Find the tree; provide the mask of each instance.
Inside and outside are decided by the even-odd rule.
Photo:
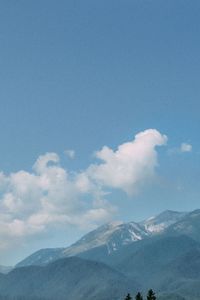
[[[135,297],[135,300],[143,300],[143,298],[140,292],[139,291]]]
[[[150,289],[147,294],[147,300],[156,300],[156,298],[155,294],[152,289]]]
[[[131,300],[132,298],[130,294],[128,293],[125,299],[123,300]]]

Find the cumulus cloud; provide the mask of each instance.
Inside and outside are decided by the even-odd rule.
[[[180,151],[183,152],[191,152],[192,150],[192,145],[191,144],[183,143],[182,143],[180,147]]]
[[[116,209],[105,200],[97,202],[97,198],[101,199],[102,192],[97,193],[97,189],[93,186],[83,174],[70,175],[67,170],[59,166],[59,156],[55,153],[47,153],[38,158],[33,167],[33,172],[20,171],[7,176],[1,172],[0,177],[0,186],[1,190],[0,209],[0,248],[6,248],[17,240],[22,240],[28,236],[42,234],[48,231],[53,226],[74,226],[91,228],[94,226],[111,219],[115,210]]]
[[[161,135],[157,130],[153,129],[149,129],[136,135],[134,140],[120,145],[116,151],[114,151],[105,145],[100,151],[96,152],[96,157],[100,159],[103,163],[96,165],[91,165],[87,172],[91,178],[103,186],[106,186],[112,188],[116,188],[124,190],[128,194],[133,194],[137,189],[137,187],[147,179],[153,176],[155,168],[157,165],[157,153],[155,147],[163,145],[167,142],[167,138],[165,135]]]
[[[100,159],[99,163],[90,165],[86,170],[71,173],[60,165],[60,157],[55,153],[47,153],[38,157],[33,166],[33,171],[29,172],[21,170],[17,172],[6,175],[2,172],[0,174],[0,248],[7,249],[17,239],[23,240],[31,236],[35,236],[46,233],[55,226],[62,227],[72,226],[92,228],[104,222],[109,221],[116,212],[117,208],[108,202],[107,195],[107,189],[120,189],[130,195],[134,193],[140,185],[153,176],[158,163],[156,147],[164,145],[167,141],[167,136],[160,134],[156,129],[151,129],[138,133],[132,141],[124,143],[118,146],[117,151],[105,146],[101,150],[96,152],[96,158]]]

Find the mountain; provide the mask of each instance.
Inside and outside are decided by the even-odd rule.
[[[110,267],[98,262],[94,262],[75,257],[71,257],[58,260],[45,266],[33,266],[17,268],[12,271],[8,274],[0,277],[0,295],[5,296],[9,299],[12,297],[16,297],[28,300],[31,299],[62,300],[67,299],[86,300],[93,300],[97,299],[106,300],[110,298],[114,300],[123,299],[128,290],[136,292],[136,284],[128,279],[126,276]]]
[[[184,212],[180,212],[169,210],[167,210],[154,217],[152,217],[140,223],[140,224],[144,226],[147,231],[147,232],[154,233],[160,233],[162,232],[171,225],[177,222],[183,218],[188,214]]]
[[[87,234],[74,244],[67,248],[45,249],[39,251],[33,254],[20,264],[32,264],[32,266],[21,268],[17,268],[16,270],[28,270],[22,277],[23,284],[19,286],[23,291],[23,285],[31,290],[24,290],[30,295],[35,297],[39,300],[40,297],[50,299],[51,295],[43,289],[47,287],[51,293],[50,283],[56,285],[62,285],[59,289],[64,292],[69,291],[70,298],[73,297],[79,300],[78,294],[74,294],[77,284],[78,292],[82,294],[87,298],[91,295],[93,299],[102,299],[115,298],[110,296],[107,289],[108,287],[102,280],[109,281],[101,269],[108,268],[112,274],[114,282],[111,288],[114,288],[113,295],[122,289],[123,293],[130,291],[132,295],[136,288],[135,282],[137,282],[137,290],[141,290],[145,294],[147,289],[152,288],[157,292],[159,300],[196,300],[200,298],[200,210],[196,210],[188,213],[181,213],[168,210],[156,216],[138,223],[134,222],[125,223],[117,222],[106,224]],[[12,286],[14,290],[13,294],[8,295],[19,295],[18,290],[15,290],[15,282],[9,279],[14,270],[7,275],[0,275],[0,293],[5,295],[5,290],[1,290],[7,280],[8,286]],[[71,277],[72,279],[72,284],[68,282],[66,287],[63,280]],[[34,284],[41,290],[41,293],[35,293]],[[69,276],[70,264],[70,260],[74,262],[72,270]],[[31,274],[35,274],[36,278],[40,278],[40,282],[35,281]],[[105,294],[101,294],[102,291],[101,286],[105,286]],[[28,281],[24,282],[30,276],[31,288]],[[93,292],[94,285],[97,292],[94,296]],[[100,274],[103,278],[94,277]],[[119,290],[116,290],[116,281],[119,288]],[[49,261],[57,260],[49,265]],[[62,268],[66,261],[67,267]],[[58,291],[59,299],[63,300]],[[46,274],[44,270],[48,270],[48,276]],[[88,291],[91,282],[92,288]],[[52,278],[54,272],[56,277]],[[26,300],[37,300],[31,298]],[[93,274],[91,268],[95,270]],[[123,299],[122,294],[119,296]],[[79,263],[75,263],[77,259]],[[122,287],[119,282],[125,287]],[[97,281],[99,284],[95,285]]]
[[[11,271],[13,267],[9,266],[4,266],[0,265],[0,273],[5,274],[6,274]]]
[[[77,242],[71,246],[64,250],[64,254],[68,256],[76,255],[91,249],[106,245],[108,254],[118,250],[123,246],[142,239],[146,237],[148,234],[145,229],[144,226],[134,222],[126,223],[119,223],[113,222],[115,223],[110,223],[102,226],[95,230],[87,234]]]
[[[168,210],[156,216],[139,223],[133,222],[126,223],[118,222],[113,222],[102,226],[88,233],[75,243],[69,247],[65,248],[45,249],[40,250],[34,253],[17,264],[17,267],[32,265],[43,265],[55,260],[63,257],[78,256],[84,257],[88,258],[88,254],[90,254],[90,258],[96,260],[103,260],[112,253],[131,243],[139,241],[145,239],[154,235],[160,234],[169,226],[180,220],[185,216],[185,213],[180,212],[176,212]]]
[[[200,280],[200,247],[194,248],[182,255],[170,263],[167,267],[165,271],[168,272],[168,278],[166,277],[165,289],[168,293],[173,290],[176,294],[181,295],[186,299],[191,299],[195,300],[200,299],[200,284],[199,286]]]
[[[22,261],[18,263],[15,267],[20,267],[34,265],[39,265],[41,266],[47,264],[56,260],[60,258],[64,257],[63,252],[66,249],[64,248],[45,248],[47,249],[42,249],[35,252],[31,255],[26,258]]]
[[[198,241],[200,241],[200,209],[196,210],[195,210],[187,214],[181,219],[177,222],[168,227],[166,232],[171,235],[178,235],[183,234],[193,238],[194,239]]]
[[[76,257],[72,257],[61,259],[44,266],[33,266],[18,268],[0,278],[0,295],[5,295],[7,291],[8,296],[23,296],[26,300],[47,299],[64,299],[61,295],[69,295],[69,299],[73,298],[78,300],[82,300],[84,297],[88,299],[124,299],[124,295],[129,291],[133,296],[138,289],[145,294],[147,289],[152,288],[157,292],[158,299],[181,300],[196,300],[200,298],[200,243],[187,236],[182,235],[178,236],[159,235],[141,240],[136,243],[132,243],[123,247],[117,251],[112,252],[109,257],[109,266],[99,262],[91,261]],[[29,299],[28,295],[33,297]],[[23,290],[23,294],[19,293]]]
[[[106,224],[100,227],[95,230],[90,232],[84,236],[78,241],[71,246],[66,248],[42,249],[34,253],[17,264],[16,267],[19,267],[31,265],[43,265],[60,258],[65,257],[76,256],[92,249],[100,249],[100,253],[105,252],[106,256],[115,251],[128,244],[142,239],[149,234],[144,230],[144,226],[133,222],[128,223],[112,222],[113,223]]]
[[[144,289],[150,286],[155,289],[163,289],[164,282],[168,281],[168,277],[174,277],[174,272],[172,272],[177,261],[179,267],[182,264],[179,261],[180,257],[186,256],[188,252],[194,251],[194,250],[198,252],[200,249],[200,244],[192,239],[186,236],[182,235],[183,236],[170,237],[172,236],[157,236],[147,240],[142,241],[137,243],[137,245],[132,244],[117,252],[118,253],[113,253],[112,257],[110,257],[110,265],[115,268],[126,274],[129,278],[134,279],[141,283]],[[180,273],[176,276],[179,277]]]
[[[200,243],[185,235],[176,236],[160,235],[128,245],[127,246],[112,254],[107,262],[114,268],[122,272],[133,281],[137,281],[141,287],[142,292],[146,291],[149,287],[153,288],[159,296],[159,299],[176,299],[195,300],[200,299]]]

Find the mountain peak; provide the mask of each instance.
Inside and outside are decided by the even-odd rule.
[[[159,233],[165,230],[166,228],[175,223],[185,216],[187,214],[184,212],[179,212],[171,210],[166,210],[161,213],[142,222],[140,223],[143,224],[146,230],[151,233]]]

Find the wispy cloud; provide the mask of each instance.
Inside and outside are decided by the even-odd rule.
[[[96,157],[100,160],[99,163],[92,164],[85,170],[75,173],[71,173],[60,165],[60,157],[55,153],[47,153],[38,157],[33,166],[33,172],[20,171],[6,175],[0,172],[0,191],[1,195],[0,204],[0,247],[5,249],[12,245],[17,238],[23,240],[27,237],[38,235],[48,232],[54,226],[63,226],[92,227],[111,219],[118,209],[110,203],[106,197],[107,189],[120,189],[132,196],[141,185],[154,175],[157,164],[157,155],[156,146],[163,146],[167,141],[167,137],[163,135],[154,129],[149,129],[136,135],[134,140],[122,144],[118,146],[117,151],[105,146],[101,150],[96,152]]]
[[[64,152],[66,156],[70,158],[70,159],[74,159],[75,157],[75,151],[71,149],[66,149]]]
[[[187,143],[180,143],[182,144],[178,147],[172,148],[168,150],[168,154],[172,155],[175,154],[187,153],[192,151],[192,145]]]

